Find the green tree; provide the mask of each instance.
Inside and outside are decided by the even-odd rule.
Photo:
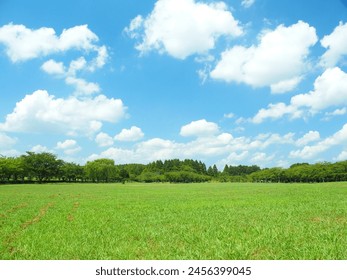
[[[80,180],[83,178],[83,167],[77,164],[68,162],[64,162],[61,167],[60,170],[60,176],[61,176],[63,181],[70,181],[68,182]]]
[[[59,174],[59,168],[63,165],[63,161],[57,159],[56,155],[46,152],[39,153],[31,152],[27,152],[27,154],[22,156],[23,162],[23,166],[29,176],[35,177],[39,182],[50,180],[55,177]]]
[[[115,181],[119,180],[117,169],[114,163],[114,160],[110,159],[102,158],[104,159],[99,159],[89,162],[85,165],[86,176],[91,180],[94,182],[106,182]]]

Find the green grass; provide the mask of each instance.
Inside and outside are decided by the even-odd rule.
[[[183,184],[118,184],[57,184],[35,185],[14,185],[0,186],[0,259],[347,259],[347,183],[303,184],[253,184],[227,183]]]

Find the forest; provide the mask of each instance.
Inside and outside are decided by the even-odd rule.
[[[214,181],[223,182],[256,182],[273,183],[277,182],[286,183],[302,182],[307,183],[322,182],[347,181],[347,161],[343,161],[334,163],[326,162],[322,162],[313,164],[305,163],[296,163],[287,168],[276,167],[263,169],[256,165],[249,166],[245,165],[232,166],[227,164],[221,172],[215,165],[207,167],[203,162],[190,159],[181,160],[177,159],[165,160],[159,160],[146,164],[115,164],[114,160],[105,158],[89,161],[84,165],[64,161],[58,158],[55,154],[44,152],[40,153],[28,152],[26,154],[16,157],[0,157],[0,183],[4,184],[13,183],[32,183],[55,182],[89,182],[100,183],[133,181],[134,182],[160,182],[181,183],[204,182]]]

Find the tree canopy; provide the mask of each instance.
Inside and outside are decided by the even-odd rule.
[[[0,157],[0,183],[47,182],[94,182],[98,183],[135,181],[144,182],[160,182],[183,183],[215,181],[228,182],[284,182],[288,183],[295,182],[314,182],[347,181],[347,161],[343,161],[334,163],[324,162],[312,164],[306,163],[298,163],[291,165],[288,169],[277,167],[261,169],[259,166],[255,165],[250,166],[242,165],[235,166],[225,165],[223,171],[218,170],[216,165],[207,167],[203,162],[190,159],[181,160],[177,159],[163,160],[159,160],[146,164],[117,164],[111,159],[102,158],[87,162],[84,166],[75,163],[67,162],[57,158],[55,154],[44,152],[40,153],[28,152],[20,157]]]

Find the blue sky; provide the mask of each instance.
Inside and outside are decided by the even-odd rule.
[[[181,158],[193,158],[221,168],[225,165],[256,164],[262,167],[281,166],[285,167],[297,162],[341,161],[347,158],[347,0],[302,1],[248,0],[213,1],[179,0],[137,1],[32,1],[0,0],[0,155],[16,156],[29,151],[54,153],[63,159],[80,163],[103,157],[112,158],[117,163],[147,163],[158,159]]]

